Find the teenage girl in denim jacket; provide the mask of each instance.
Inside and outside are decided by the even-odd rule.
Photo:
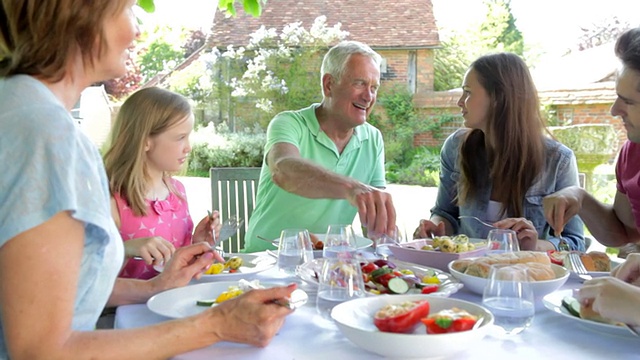
[[[566,226],[561,235],[554,233],[545,219],[542,204],[543,197],[566,187],[578,185],[578,173],[576,160],[572,151],[548,136],[539,111],[539,102],[536,89],[526,65],[516,54],[500,53],[480,57],[471,66],[465,75],[462,88],[463,93],[457,105],[461,107],[465,127],[450,135],[444,143],[441,153],[440,183],[436,205],[431,211],[431,220],[421,220],[413,236],[421,238],[439,235],[465,234],[473,238],[486,238],[490,229],[473,219],[459,219],[460,215],[475,216],[500,228],[508,228],[517,231],[521,250],[548,250],[557,249],[565,242],[571,249],[584,251],[583,223],[579,217],[574,217]]]

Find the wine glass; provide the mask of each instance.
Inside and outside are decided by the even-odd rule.
[[[305,229],[284,229],[281,233],[278,252],[278,268],[285,273],[293,275],[295,274],[298,266],[313,259],[313,249],[308,231]]]
[[[332,321],[331,316],[331,311],[335,305],[348,300],[365,296],[365,291],[364,282],[359,261],[353,258],[348,258],[338,257],[336,258],[325,258],[319,278],[316,306],[317,312],[326,320]]]
[[[489,252],[496,253],[513,252],[520,251],[519,244],[516,232],[510,229],[493,229],[489,231],[487,238],[489,247]]]
[[[529,278],[528,268],[521,264],[511,265],[500,264],[491,266],[488,281],[483,293],[483,297],[482,304],[494,314],[495,320],[494,324],[500,329],[500,335],[510,335],[519,334],[531,325],[535,313],[534,298],[533,292]]]
[[[345,257],[354,258],[357,251],[356,236],[351,224],[333,224],[328,226],[323,249],[323,258],[330,258]]]

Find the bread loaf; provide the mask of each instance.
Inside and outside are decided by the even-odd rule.
[[[460,259],[453,262],[451,266],[454,270],[461,272],[468,275],[484,278],[488,277],[492,265],[497,264],[513,265],[520,264],[528,268],[530,275],[530,280],[537,281],[551,280],[556,277],[547,254],[543,252],[527,251],[519,251],[521,252],[491,254],[487,256],[474,259]]]

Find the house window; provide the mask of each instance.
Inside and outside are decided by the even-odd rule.
[[[386,58],[382,58],[380,65],[380,71],[382,75],[383,75],[387,74],[388,70],[388,65],[387,60]]]
[[[572,108],[564,108],[560,109],[557,109],[556,113],[558,125],[562,126],[571,125],[573,122],[574,116],[574,112]]]

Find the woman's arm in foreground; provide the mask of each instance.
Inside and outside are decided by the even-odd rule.
[[[73,312],[84,240],[84,225],[65,212],[56,215],[43,224],[20,234],[0,247],[0,310],[9,357],[15,360],[26,359],[68,359],[72,358],[115,359],[163,359],[223,340],[243,342],[265,346],[281,325],[289,310],[273,304],[265,305],[266,299],[286,297],[295,287],[279,288],[250,293],[235,302],[209,310],[198,316],[167,322],[149,327],[127,330],[111,330],[82,332],[72,330]]]

